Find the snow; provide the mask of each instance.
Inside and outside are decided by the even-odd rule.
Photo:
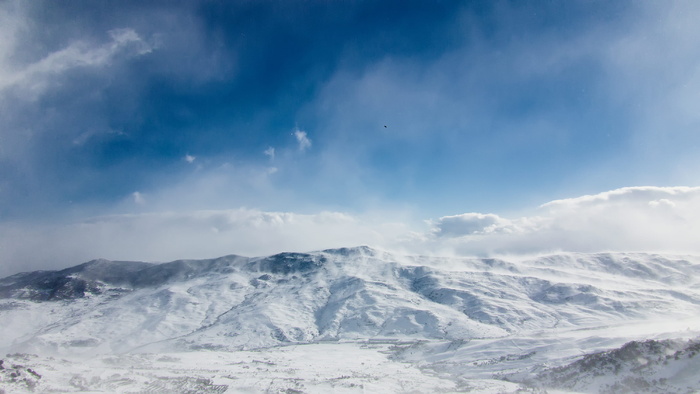
[[[290,392],[325,393],[380,392],[450,392],[472,388],[494,392],[513,391],[518,388],[518,384],[490,379],[478,379],[463,383],[432,373],[424,373],[418,364],[393,362],[385,355],[392,343],[350,343],[295,345],[246,351],[221,352],[214,351],[150,354],[133,354],[114,356],[101,356],[88,361],[62,360],[46,357],[20,356],[10,357],[11,362],[30,364],[43,375],[36,386],[43,391],[77,392],[86,390],[116,392],[182,392],[188,390],[192,392]]]
[[[44,391],[267,392],[330,392],[427,392],[444,391],[512,392],[535,385],[538,376],[569,366],[597,352],[614,350],[631,341],[670,340],[681,341],[700,337],[700,257],[626,253],[562,254],[517,261],[396,255],[363,247],[249,258],[233,255],[211,260],[183,260],[162,264],[98,260],[65,270],[20,274],[0,280],[0,352],[10,354],[4,361],[16,366],[14,381],[0,379],[0,387],[11,392],[35,387]],[[637,354],[630,362],[647,369],[666,392],[700,389],[692,371],[698,368],[696,357],[660,361],[659,355]],[[578,367],[575,382],[565,387],[548,380],[548,390],[594,392],[620,384],[622,378],[605,373],[605,381],[590,378]],[[665,351],[681,352],[684,345],[674,341]],[[42,376],[39,380],[27,368]]]

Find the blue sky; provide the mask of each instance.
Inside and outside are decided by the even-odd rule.
[[[697,2],[605,1],[436,1],[240,1],[164,2],[120,1],[71,3],[4,1],[0,3],[0,181],[0,264],[13,268],[23,261],[59,265],[91,257],[165,259],[173,256],[154,251],[192,236],[168,220],[151,222],[157,215],[174,215],[186,222],[193,217],[224,214],[236,228],[249,229],[248,216],[325,220],[330,217],[355,223],[353,229],[317,243],[303,243],[282,230],[258,249],[231,241],[241,234],[233,232],[208,249],[204,236],[200,248],[173,249],[183,257],[204,257],[228,253],[257,253],[378,241],[421,234],[439,239],[440,225],[454,217],[492,226],[503,218],[536,217],[548,202],[623,190],[635,195],[650,190],[625,187],[652,186],[657,193],[647,203],[697,191],[677,188],[699,184],[700,71],[700,6]],[[96,247],[79,253],[80,227],[128,222],[133,234],[178,234],[163,238],[163,245],[132,245],[125,241],[114,249]],[[90,242],[105,246],[126,233],[99,228],[102,238]],[[312,239],[327,228],[310,226],[301,233]],[[380,233],[382,240],[361,238],[362,233]],[[40,254],[27,238],[46,246]],[[71,233],[76,240],[69,242],[58,235]]]

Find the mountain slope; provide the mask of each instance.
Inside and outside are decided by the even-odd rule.
[[[636,254],[566,254],[513,263],[495,259],[467,259],[393,255],[363,246],[310,253],[286,253],[260,258],[229,256],[208,260],[184,260],[161,264],[97,260],[64,270],[19,274],[0,280],[0,319],[9,323],[0,327],[0,348],[8,352],[56,352],[70,354],[91,354],[136,351],[163,351],[201,349],[237,349],[267,347],[281,344],[377,338],[455,340],[507,337],[540,330],[593,328],[623,322],[663,318],[697,316],[700,311],[700,287],[697,279],[700,268],[697,258]]]
[[[531,386],[590,392],[611,393],[625,392],[629,393],[650,392],[668,393],[695,392],[700,386],[700,377],[697,373],[700,369],[700,339],[686,341],[676,340],[655,341],[655,340],[629,342],[620,348],[598,353],[589,354],[573,363],[541,372],[527,382]]]

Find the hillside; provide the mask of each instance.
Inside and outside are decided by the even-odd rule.
[[[281,346],[325,344],[386,344],[382,351],[394,362],[421,365],[422,373],[447,374],[452,382],[480,379],[537,386],[536,381],[551,387],[564,384],[555,372],[542,372],[577,362],[585,355],[613,349],[633,340],[688,338],[698,334],[700,310],[700,258],[689,256],[665,256],[649,254],[562,254],[521,261],[395,255],[362,246],[309,253],[284,253],[267,257],[251,258],[232,255],[210,260],[183,260],[160,264],[97,260],[59,271],[43,271],[13,275],[0,281],[0,349],[3,353],[36,354],[40,357],[108,357],[127,354],[158,354],[200,351],[219,352],[270,351]],[[566,389],[586,389],[571,383]]]

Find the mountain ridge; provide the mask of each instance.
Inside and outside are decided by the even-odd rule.
[[[672,312],[681,317],[700,311],[700,292],[695,274],[700,273],[700,260],[651,254],[562,254],[518,262],[489,258],[484,259],[397,255],[363,246],[306,253],[283,253],[260,257],[227,256],[203,260],[178,260],[161,264],[96,260],[62,270],[19,274],[0,280],[0,307],[6,316],[27,325],[19,339],[8,328],[1,333],[7,338],[0,346],[12,351],[41,350],[108,353],[122,349],[242,349],[327,340],[352,340],[365,338],[460,339],[509,336],[517,332],[565,327],[586,327],[607,322],[651,318]],[[73,314],[49,307],[56,302]],[[26,316],[42,314],[35,322]]]
[[[43,374],[55,367],[51,357],[99,360],[112,372],[115,357],[128,365],[174,367],[166,360],[194,358],[232,360],[220,371],[253,367],[261,362],[253,357],[249,366],[234,367],[237,355],[265,354],[276,357],[323,357],[314,351],[359,352],[390,368],[400,368],[391,362],[416,368],[417,376],[456,391],[490,386],[494,392],[516,392],[521,388],[590,391],[649,387],[668,392],[684,392],[685,387],[700,387],[700,383],[679,372],[690,370],[697,363],[695,343],[669,342],[642,352],[639,359],[651,360],[643,369],[626,349],[649,340],[700,337],[700,257],[636,253],[567,253],[523,259],[434,257],[396,254],[367,247],[354,247],[256,257],[232,255],[202,260],[178,260],[165,263],[123,262],[98,259],[61,270],[20,273],[0,280],[0,352],[31,363],[26,366],[12,364],[8,371],[24,378],[26,385],[43,384],[28,368]],[[184,384],[225,390],[216,374],[197,372],[204,380],[177,378],[169,388]],[[292,372],[301,360],[277,371],[274,376],[289,376],[281,388],[302,389]],[[378,372],[358,367],[363,373],[351,384],[368,384]],[[67,380],[59,389],[92,387],[90,382]],[[669,359],[664,351],[654,354],[655,348],[679,350],[684,357]],[[154,382],[171,382],[159,374],[151,383],[130,383],[145,390]],[[109,379],[94,388],[112,390],[120,383]],[[619,365],[620,376],[613,375],[608,365]],[[244,387],[227,380],[231,387]]]
[[[391,253],[365,246],[328,249],[308,253],[292,252],[283,252],[268,256],[256,257],[248,257],[232,254],[210,259],[180,259],[168,262],[158,263],[139,261],[111,260],[100,258],[59,270],[42,270],[18,273],[0,279],[0,297],[5,298],[10,297],[9,291],[34,283],[48,283],[53,279],[66,279],[72,276],[88,281],[97,281],[113,285],[129,285],[135,288],[160,285],[169,281],[187,279],[204,273],[225,272],[231,264],[244,262],[262,271],[273,273],[287,273],[304,268],[300,266],[295,267],[289,264],[312,263],[303,259],[319,255],[321,260],[311,264],[323,265],[323,254],[350,257],[383,255],[397,257]],[[685,263],[683,268],[694,274],[700,274],[700,268],[696,265],[687,264],[686,258],[696,258],[689,255],[664,255],[656,253],[632,252],[603,252],[599,253],[561,253],[540,256],[526,261],[544,263],[539,265],[543,270],[554,269],[563,265],[571,268],[573,262],[579,270],[611,272],[626,275],[632,273],[635,279],[665,280],[674,283],[691,280],[691,276],[677,269],[669,269],[668,264],[660,266],[666,272],[666,276],[654,275],[647,265],[640,265],[634,260],[640,256],[649,256],[652,260],[661,258],[667,261],[672,257],[676,263]],[[483,269],[500,269],[518,273],[518,264],[497,258],[422,256],[411,256],[411,263],[419,265],[426,260],[432,262],[450,260],[458,260],[462,262],[480,262]],[[581,259],[580,256],[594,256],[599,261],[605,261],[606,265],[590,264],[590,259]],[[622,256],[623,265],[611,256]],[[398,261],[406,261],[406,256],[399,256]],[[151,278],[151,282],[143,277]]]

